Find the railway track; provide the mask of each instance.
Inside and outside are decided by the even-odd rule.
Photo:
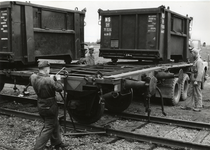
[[[100,122],[100,121],[91,125],[85,125],[74,122],[77,129],[89,132],[86,134],[102,133],[116,137],[128,139],[136,141],[142,141],[152,143],[159,145],[163,145],[171,147],[183,148],[202,149],[206,149],[206,150],[210,149],[210,145],[202,143],[206,138],[210,136],[210,124],[203,123],[199,122],[194,122],[178,120],[164,118],[156,117],[151,117],[149,122],[146,121],[147,117],[142,115],[122,113],[118,114],[114,113],[106,112],[106,115],[112,116],[115,115],[115,117],[109,117],[112,119],[104,119],[107,121]],[[17,110],[13,110],[6,108],[0,108],[0,113],[2,114],[15,116],[23,118],[32,119],[41,119],[38,114],[30,113]],[[189,132],[193,131],[194,135],[192,139],[184,140],[180,140],[174,139],[169,135],[174,135],[173,132],[177,129],[182,129],[179,131],[189,131]],[[155,135],[151,135],[141,132],[149,129],[153,126],[157,126],[161,128],[165,128],[165,134]],[[6,98],[12,101],[14,100],[18,102],[36,103],[36,100],[32,99],[25,98],[13,97],[6,95],[0,95],[1,100]],[[66,128],[73,128],[72,121],[66,121]],[[121,129],[117,127],[120,126],[119,123],[123,122],[123,121],[128,123]],[[130,122],[134,122],[132,126],[128,126]],[[64,120],[60,120],[61,124],[64,125]],[[59,105],[63,105],[61,102]],[[162,131],[156,131],[160,133]],[[118,123],[116,126],[116,121]],[[151,130],[152,132],[152,127]]]

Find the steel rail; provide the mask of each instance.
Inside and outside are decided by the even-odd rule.
[[[5,115],[12,116],[16,116],[16,117],[28,119],[33,120],[41,120],[41,118],[38,114],[30,113],[22,111],[13,110],[5,108],[0,108],[0,114]]]
[[[191,148],[201,150],[208,150],[210,149],[210,145],[200,144],[189,142],[187,142],[176,140],[166,138],[151,136],[147,135],[137,134],[129,132],[107,128],[99,126],[89,125],[85,125],[76,123],[76,127],[83,130],[91,132],[99,132],[106,131],[106,134],[112,136],[118,137],[120,138],[131,139],[137,141],[141,141],[153,143],[162,145],[166,145],[172,147],[187,148]],[[10,110],[11,109],[0,108],[0,113],[6,115],[12,115],[23,118],[31,119],[35,120],[34,119],[40,120],[41,118],[38,114],[28,113],[20,111]],[[66,124],[68,128],[73,128],[73,126],[71,122],[70,121],[66,121]],[[64,121],[61,121],[61,125],[64,125]]]
[[[174,125],[182,127],[197,129],[204,130],[210,130],[210,124],[208,123],[198,122],[188,121],[177,119],[171,119],[160,117],[156,117],[150,116],[150,122],[153,123],[166,124],[170,125]],[[105,113],[109,115],[114,115],[122,118],[129,119],[137,120],[141,121],[145,121],[147,120],[147,116],[142,115],[138,114],[130,113],[118,113],[110,112],[105,110]],[[6,95],[0,94],[0,99],[7,99],[12,101],[21,102],[37,104],[37,100],[32,98],[24,97],[19,97],[8,95]],[[57,102],[59,106],[63,107],[63,103],[61,102]]]
[[[129,132],[113,129],[101,127],[99,126],[87,125],[77,124],[76,122],[76,126],[80,128],[80,129],[84,129],[91,132],[99,132],[105,130],[107,135],[121,138],[135,140],[133,141],[147,142],[156,144],[160,145],[171,146],[169,147],[186,148],[192,148],[198,150],[208,150],[210,149],[210,145],[198,144],[190,142],[187,142],[176,140],[165,138],[152,136],[140,134],[137,134]],[[71,122],[67,122],[67,126],[73,128]]]
[[[182,127],[197,129],[204,130],[210,130],[210,124],[208,123],[198,122],[188,121],[177,119],[171,119],[160,117],[154,117],[150,116],[150,123],[156,123],[163,124],[174,125]],[[140,121],[144,120],[144,121],[148,119],[148,117],[147,116],[131,113],[115,113],[107,111],[105,111],[106,114],[113,115],[123,118],[128,119],[136,120]]]
[[[25,97],[19,97],[11,95],[1,94],[0,95],[0,100],[4,100],[5,99],[6,100],[19,102],[26,103],[30,103],[36,105],[37,105],[37,100],[33,98]],[[61,102],[58,102],[56,103],[60,106],[61,106],[65,105]]]
[[[187,142],[176,140],[165,138],[152,136],[140,134],[138,134],[122,131],[121,130],[107,129],[106,131],[108,135],[113,135],[121,138],[130,139],[137,141],[141,141],[145,142],[154,143],[160,145],[164,145],[172,147],[187,148],[192,148],[198,150],[208,150],[210,149],[210,145],[198,144],[190,142]]]

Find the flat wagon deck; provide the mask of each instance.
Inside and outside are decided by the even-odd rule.
[[[139,99],[144,99],[147,104],[148,100],[151,96],[161,96],[156,91],[156,87],[163,88],[168,87],[162,94],[163,98],[167,98],[174,105],[179,102],[181,95],[181,86],[188,86],[188,82],[181,82],[183,79],[183,74],[180,75],[180,71],[187,75],[192,64],[190,63],[172,63],[155,65],[157,64],[140,64],[137,62],[120,62],[117,64],[104,64],[92,66],[73,64],[51,64],[51,74],[55,74],[64,67],[66,68],[61,72],[62,78],[67,96],[67,110],[73,115],[74,119],[82,123],[91,123],[97,121],[103,113],[105,107],[111,111],[117,112],[121,112],[128,108],[133,98],[133,94],[136,93]],[[29,84],[29,78],[31,74],[39,70],[36,68],[27,68],[20,70],[0,70],[1,84],[3,89],[4,83]],[[175,95],[170,95],[169,93],[173,93]]]

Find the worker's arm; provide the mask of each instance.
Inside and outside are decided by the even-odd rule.
[[[202,59],[198,60],[196,64],[197,68],[197,76],[195,80],[196,81],[202,81],[203,73],[204,69],[204,65],[202,60],[200,60]]]
[[[55,75],[52,80],[52,84],[55,90],[55,91],[60,92],[63,90],[63,86],[60,80],[60,75]]]

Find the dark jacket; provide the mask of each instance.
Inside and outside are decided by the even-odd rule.
[[[41,115],[46,114],[44,115],[49,115],[55,111],[56,108],[57,110],[57,106],[56,97],[55,99],[56,93],[54,92],[61,92],[63,89],[62,83],[59,81],[55,81],[48,75],[43,74],[39,73],[37,74],[32,74],[30,78],[31,82],[32,85],[38,97],[38,99],[37,103],[39,112]],[[48,111],[49,109],[50,111],[50,112]]]

